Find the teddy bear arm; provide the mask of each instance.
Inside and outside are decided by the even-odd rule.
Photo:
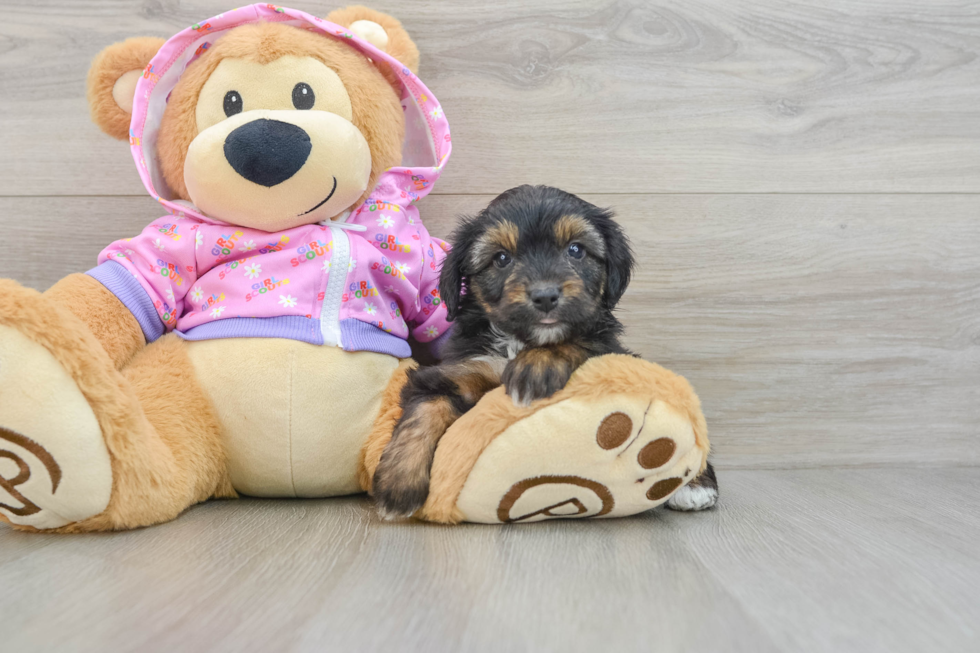
[[[146,340],[138,321],[128,308],[110,291],[97,280],[87,274],[72,274],[60,280],[44,293],[45,297],[52,300],[65,307],[86,326],[107,352],[117,369],[121,368],[137,353],[145,347]]]

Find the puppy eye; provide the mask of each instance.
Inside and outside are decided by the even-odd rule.
[[[309,110],[314,106],[315,100],[315,96],[311,87],[307,83],[301,83],[296,84],[292,92],[292,101],[295,108],[299,110]]]
[[[236,91],[232,90],[227,92],[224,97],[223,104],[224,113],[228,117],[240,113],[243,109],[243,103],[240,94]]]
[[[586,251],[584,246],[579,243],[573,243],[569,245],[567,252],[569,256],[575,259],[581,259],[585,255]]]
[[[511,261],[511,258],[509,254],[503,251],[501,251],[493,255],[492,261],[496,268],[504,268],[508,266]]]

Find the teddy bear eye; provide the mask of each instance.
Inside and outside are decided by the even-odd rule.
[[[232,90],[227,92],[224,97],[223,104],[224,113],[228,117],[240,113],[243,109],[243,103],[240,94],[236,91]]]
[[[312,89],[308,84],[300,82],[294,88],[292,92],[292,101],[295,108],[299,110],[308,110],[312,108],[315,102],[315,96]]]

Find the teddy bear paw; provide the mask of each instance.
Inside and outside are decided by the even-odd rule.
[[[456,504],[467,521],[490,523],[530,522],[556,518],[611,517],[635,514],[660,505],[697,476],[705,461],[707,450],[698,444],[690,419],[661,400],[639,396],[613,395],[597,401],[573,398],[551,405],[514,424],[487,447],[471,472]]]
[[[112,474],[109,456],[99,424],[90,406],[70,375],[47,350],[12,327],[0,325],[0,517],[16,525],[45,529],[60,527],[98,514],[107,508],[112,488]]]

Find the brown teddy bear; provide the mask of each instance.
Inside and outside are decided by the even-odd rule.
[[[416,77],[419,52],[397,19],[359,6],[340,10],[323,19],[275,5],[257,4],[218,15],[169,39],[134,38],[108,48],[94,60],[88,82],[93,120],[112,137],[129,140],[144,185],[169,212],[138,235],[107,246],[93,271],[64,278],[43,294],[0,279],[0,518],[23,530],[88,531],[128,529],[168,521],[198,501],[239,496],[322,497],[370,491],[371,477],[400,412],[397,399],[411,361],[408,337],[438,349],[449,327],[436,285],[447,246],[424,230],[416,205],[436,181],[450,153],[449,127],[436,99]],[[500,389],[489,394],[446,433],[435,456],[429,500],[417,516],[434,521],[513,522],[560,517],[629,515],[660,504],[704,468],[709,445],[697,398],[686,381],[657,366],[630,357],[606,356],[586,363],[562,391],[529,407],[516,407]]]

